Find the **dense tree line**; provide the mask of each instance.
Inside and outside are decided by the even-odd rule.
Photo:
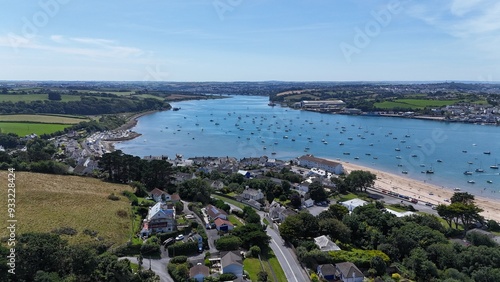
[[[376,203],[358,207],[349,214],[347,208],[339,205],[332,205],[325,211],[316,216],[304,212],[290,216],[280,225],[279,230],[282,237],[296,246],[299,259],[308,266],[313,267],[318,264],[339,262],[345,260],[357,262],[360,267],[370,268],[369,273],[375,276],[383,276],[385,272],[385,265],[394,264],[403,276],[418,281],[500,281],[500,249],[497,244],[486,235],[475,233],[468,233],[467,238],[471,245],[467,246],[451,242],[446,235],[456,233],[450,230],[451,225],[445,227],[435,215],[415,215],[399,218],[384,210],[382,203]],[[330,253],[320,251],[311,239],[320,235],[327,235],[340,246],[343,251]],[[466,193],[456,193],[453,198],[453,204],[469,205],[474,206],[474,197]],[[464,216],[470,214],[465,210],[462,215],[458,216],[461,226],[470,222]]]
[[[49,281],[53,282],[74,281],[79,281],[83,282],[90,281],[138,282],[143,281],[154,282],[159,281],[159,277],[151,271],[142,271],[133,274],[129,260],[118,260],[117,257],[106,251],[106,246],[96,244],[74,245],[70,245],[58,235],[46,233],[28,233],[19,235],[16,247],[16,260],[15,275],[8,274],[5,268],[7,265],[5,260],[7,251],[4,247],[0,245],[0,252],[3,256],[0,260],[2,270],[0,276],[0,281]]]
[[[109,181],[119,183],[129,183],[135,181],[142,182],[149,191],[155,188],[166,189],[170,183],[172,170],[172,165],[164,160],[154,160],[148,161],[136,156],[125,154],[120,150],[117,150],[113,152],[104,154],[98,162],[98,165],[102,173],[102,177]]]
[[[169,109],[171,105],[158,99],[148,98],[144,99],[136,98],[101,98],[86,96],[82,96],[80,101],[71,101],[65,102],[48,100],[27,102],[23,101],[15,102],[0,102],[0,114],[30,114],[41,113],[62,114],[85,115],[112,114],[128,112],[138,112],[150,110],[156,110]]]

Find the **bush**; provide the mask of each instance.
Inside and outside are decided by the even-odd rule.
[[[137,196],[133,193],[129,191],[126,191],[126,190],[121,193],[128,198],[131,202],[131,203],[133,206],[137,206],[138,204],[138,200]]]
[[[496,232],[500,231],[500,225],[494,220],[488,220],[487,224],[488,228],[489,231],[493,231]]]
[[[129,217],[128,216],[128,215],[127,211],[123,210],[118,210],[116,213],[118,217],[123,218]]]
[[[219,276],[219,281],[232,281],[236,279],[238,277],[232,273],[224,273]]]
[[[88,229],[84,229],[83,232],[83,234],[87,235],[91,237],[93,237],[97,236],[98,232],[93,230]]]
[[[110,199],[108,200],[117,201],[121,199],[113,193],[112,193],[106,198]]]
[[[249,251],[250,251],[251,256],[255,258],[256,258],[260,255],[261,251],[260,247],[256,246],[252,246]]]
[[[168,255],[171,257],[175,255],[175,256],[182,255],[188,255],[197,253],[198,249],[198,243],[196,242],[190,242],[184,243],[178,242],[168,247]]]
[[[160,251],[160,247],[158,244],[150,242],[147,242],[141,246],[140,249],[140,253],[144,256],[152,256],[159,255],[161,250]]]
[[[79,232],[75,229],[70,227],[62,227],[55,229],[50,232],[60,235],[66,235],[73,236],[77,234]]]
[[[258,282],[267,282],[268,280],[268,276],[267,272],[263,271],[260,271],[258,274]]]
[[[183,263],[187,262],[188,257],[186,256],[174,256],[176,257],[172,258],[170,262],[176,264]]]

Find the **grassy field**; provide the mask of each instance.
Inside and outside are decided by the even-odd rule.
[[[236,206],[242,209],[244,209],[244,208],[246,205],[242,203],[232,199],[224,197],[224,196],[217,195],[213,194],[212,197],[219,199]]]
[[[48,134],[59,131],[64,130],[64,128],[69,127],[69,124],[58,124],[36,123],[12,122],[0,122],[0,133],[14,133],[20,136],[24,136],[30,134],[35,133],[38,135],[44,134]]]
[[[18,115],[0,115],[0,122],[33,122],[46,123],[69,124],[76,124],[83,121],[89,121],[88,118],[73,116],[55,115],[32,115],[20,114]]]
[[[415,109],[413,110],[422,109],[428,107],[441,107],[455,104],[461,100],[438,100],[416,99],[397,99],[393,101],[386,101],[374,104],[374,106],[378,108],[387,110],[396,108]]]
[[[129,238],[131,229],[130,206],[128,199],[120,195],[123,190],[132,190],[130,186],[106,183],[96,179],[73,176],[66,176],[20,172],[15,172],[17,234],[29,232],[48,232],[61,227],[70,227],[77,230],[78,234],[74,236],[63,235],[70,243],[93,241],[96,239],[82,233],[86,229],[97,231],[97,236],[102,237],[105,241],[117,244],[125,243]],[[4,188],[0,190],[0,198],[7,199],[7,171],[1,171],[0,176]],[[107,198],[110,193],[114,193],[120,197],[120,201],[112,201]],[[1,227],[0,238],[7,237],[7,229]]]
[[[243,262],[244,266],[243,267],[245,271],[247,271],[252,281],[257,281],[258,279],[258,273],[262,270],[260,262],[258,258],[245,258]],[[270,277],[271,279],[273,278],[271,277]]]
[[[0,102],[13,102],[26,101],[24,102],[41,101],[48,100],[48,94],[38,94],[16,95],[12,95],[0,94]],[[62,102],[75,101],[79,101],[81,100],[80,96],[72,95],[67,95],[63,94],[61,95],[62,101],[61,99]]]

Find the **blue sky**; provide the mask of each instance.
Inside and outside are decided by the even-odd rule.
[[[500,2],[493,0],[452,0],[448,1],[414,0],[153,0],[118,1],[114,0],[50,0],[28,1],[1,0],[0,20],[0,80],[84,80],[149,81],[251,81],[274,80],[299,81],[436,81],[444,80],[500,81]]]

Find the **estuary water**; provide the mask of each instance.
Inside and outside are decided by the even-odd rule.
[[[324,114],[279,107],[268,106],[268,97],[242,96],[233,96],[227,99],[185,101],[171,104],[179,111],[164,111],[141,117],[133,130],[142,134],[139,138],[115,144],[115,148],[130,154],[143,157],[165,155],[173,158],[178,153],[185,157],[206,156],[258,157],[265,155],[271,158],[290,160],[305,154],[345,161],[394,173],[448,188],[458,188],[476,195],[500,199],[500,170],[489,167],[500,164],[500,127],[413,119],[369,116],[356,116]]]

